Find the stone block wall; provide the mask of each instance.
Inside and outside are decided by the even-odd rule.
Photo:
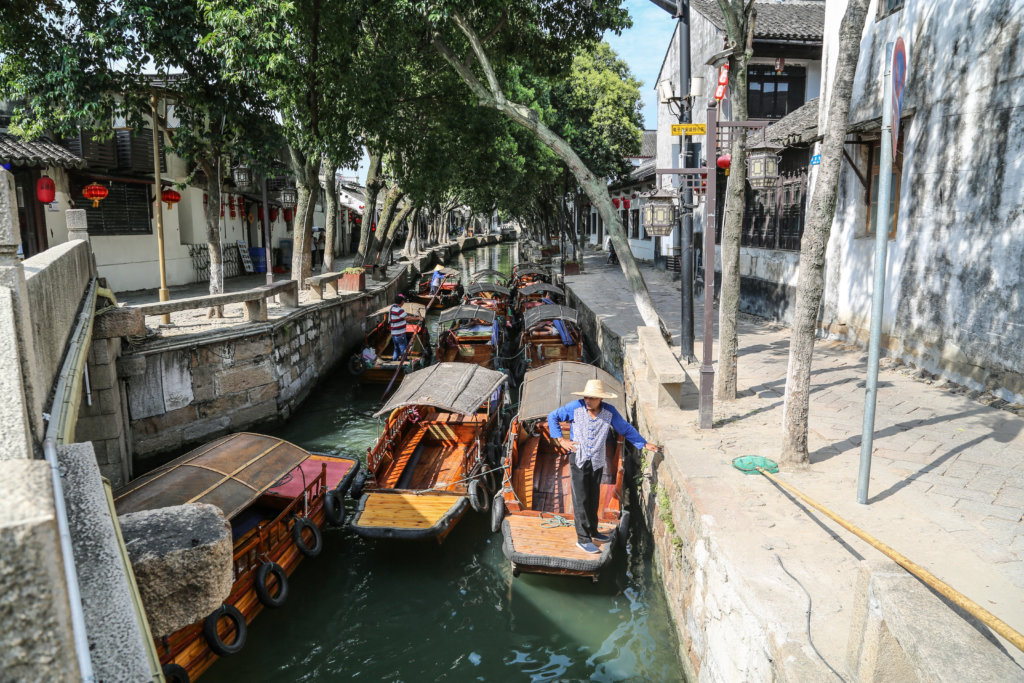
[[[103,476],[115,487],[122,485],[131,479],[131,442],[128,436],[126,413],[121,383],[117,374],[117,360],[121,354],[121,338],[99,339],[93,338],[88,358],[89,386],[92,404],[88,404],[84,382],[76,430],[76,441],[81,442],[92,442],[97,463]]]
[[[382,288],[305,305],[286,317],[267,323],[204,335],[165,339],[122,357],[117,368],[126,385],[128,422],[136,472],[149,469],[157,456],[178,452],[225,434],[265,426],[288,418],[317,382],[364,339],[367,315],[387,304],[408,279],[407,270]]]

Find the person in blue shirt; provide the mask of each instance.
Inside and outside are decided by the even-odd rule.
[[[434,271],[431,279],[430,290],[431,295],[435,294],[442,283],[444,279],[443,269],[441,265],[437,265]]]
[[[621,435],[636,447],[656,451],[658,447],[641,436],[637,430],[628,423],[612,405],[604,403],[602,399],[617,398],[616,394],[608,392],[599,378],[588,381],[583,391],[571,393],[583,397],[560,407],[548,415],[549,434],[573,455],[570,464],[572,500],[578,547],[589,553],[601,552],[594,542],[606,542],[610,537],[598,531],[598,509],[601,481],[606,458],[605,443],[611,429]],[[570,422],[570,437],[564,438],[560,422]]]

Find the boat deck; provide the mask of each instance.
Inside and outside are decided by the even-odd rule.
[[[508,525],[508,537],[512,551],[521,556],[531,556],[539,558],[548,558],[553,557],[582,562],[590,562],[596,559],[594,555],[583,551],[577,545],[577,539],[574,525],[564,526],[543,526],[553,523],[553,515],[538,516],[521,514],[514,514],[506,518]],[[615,523],[603,522],[598,525],[601,533],[612,534],[616,528]],[[520,557],[519,563],[531,564],[526,557]]]
[[[421,529],[426,529],[435,525],[463,497],[454,495],[419,495],[411,493],[394,493],[370,492],[367,496],[357,523],[363,527]]]

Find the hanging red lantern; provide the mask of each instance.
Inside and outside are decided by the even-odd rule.
[[[614,208],[618,209],[620,204],[620,202],[619,198],[613,198],[612,201]]]
[[[629,198],[624,198],[623,201],[623,205],[626,210],[630,209],[631,201]]]
[[[292,211],[290,208],[285,208],[284,211],[284,222],[288,222],[292,221],[293,216]]]
[[[53,180],[45,175],[42,175],[37,182],[37,199],[42,203],[48,204],[54,201],[55,197],[55,185]]]
[[[632,199],[636,199],[637,197],[637,192],[636,194],[635,192],[631,195]]]
[[[220,203],[220,218],[224,218],[225,214],[223,198],[221,198]]]
[[[278,209],[275,207],[271,207],[269,213],[270,219],[272,222],[277,220],[278,218]]]
[[[257,214],[258,218],[261,222],[264,220],[264,210],[262,206],[259,206],[257,210]]]
[[[109,193],[108,188],[95,182],[94,182],[83,188],[82,193],[84,198],[93,202],[93,208],[98,208],[99,202],[107,197]]]
[[[725,170],[729,169],[731,164],[731,154],[726,154],[719,157],[716,162],[718,168]]]
[[[178,192],[170,188],[166,188],[161,195],[161,200],[167,204],[167,208],[168,210],[172,209],[174,204],[180,202],[182,196]]]
[[[236,205],[234,196],[229,196],[229,202],[230,218],[236,218]]]

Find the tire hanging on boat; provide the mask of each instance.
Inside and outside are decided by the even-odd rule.
[[[203,633],[208,645],[213,652],[220,656],[229,656],[237,653],[244,647],[247,635],[247,627],[244,616],[235,606],[224,604],[209,615],[203,623]],[[225,643],[218,632],[218,623],[222,617],[226,617],[233,622],[236,633],[233,643]]]
[[[323,548],[323,541],[321,532],[311,520],[305,517],[296,516],[292,531],[293,539],[296,545],[302,554],[310,558],[318,556],[321,552]],[[305,540],[302,533],[304,528],[308,528],[313,533],[313,540],[312,545],[308,544]]]
[[[258,569],[255,577],[254,586],[259,601],[265,606],[271,608],[281,607],[286,601],[288,593],[287,577],[283,568],[275,562],[264,562]],[[273,575],[278,580],[278,590],[276,595],[272,595],[267,584],[268,575]]]
[[[474,511],[482,513],[488,511],[490,502],[487,492],[486,487],[480,479],[474,479],[469,483],[468,490],[468,496],[470,504]]]
[[[494,496],[491,505],[491,529],[492,533],[500,533],[502,521],[505,515],[505,509],[504,500],[501,491],[497,491]]]
[[[357,500],[361,498],[367,475],[365,471],[359,471],[356,475],[351,485],[348,490],[349,496],[354,499]]]
[[[336,490],[328,490],[324,497],[324,507],[325,517],[328,523],[335,527],[340,527],[344,524],[346,513],[344,502],[344,494]]]
[[[348,362],[347,367],[350,373],[355,376],[361,375],[366,369],[365,365],[359,355],[352,355]]]
[[[191,680],[185,668],[173,662],[162,665],[161,669],[166,683],[191,683]]]

